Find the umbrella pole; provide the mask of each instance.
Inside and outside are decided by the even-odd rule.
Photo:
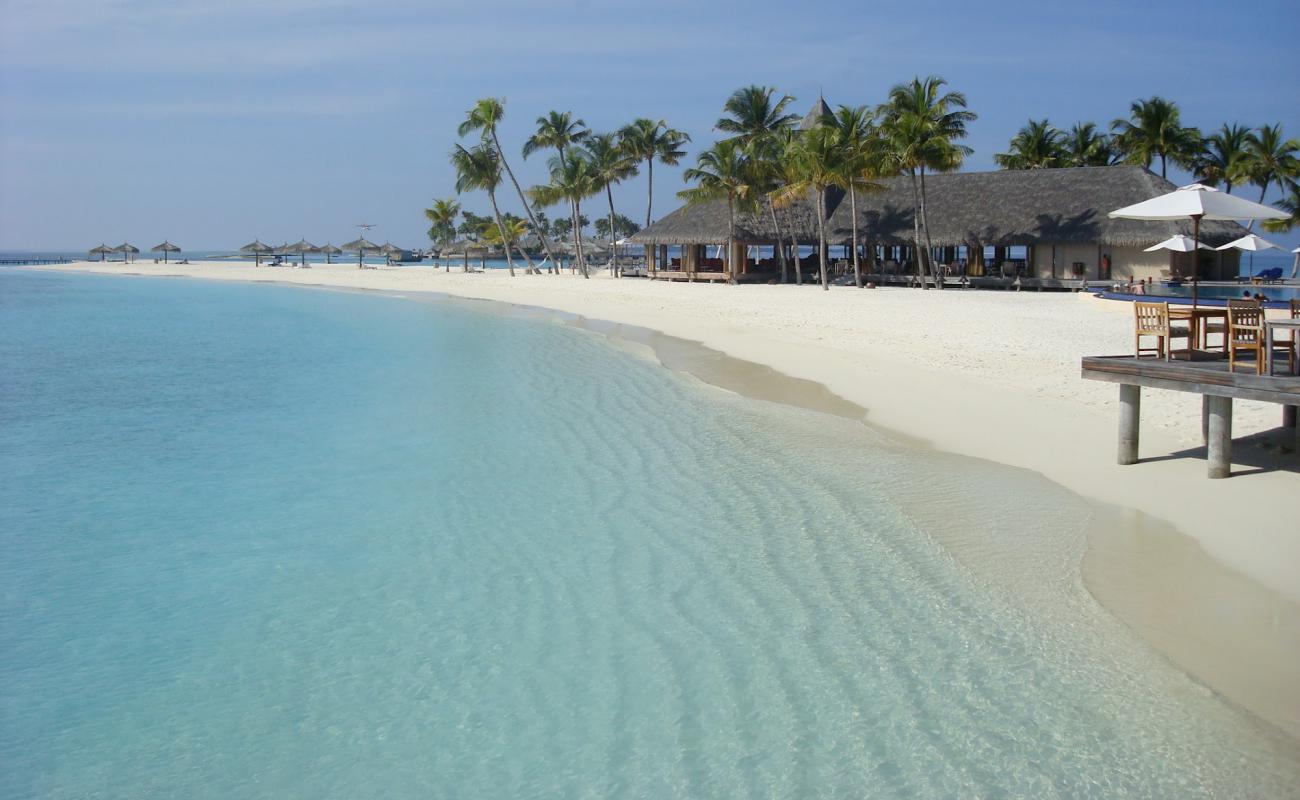
[[[1194,246],[1192,252],[1193,261],[1192,268],[1192,306],[1194,312],[1198,303],[1198,273],[1199,251],[1199,226],[1202,215],[1193,215],[1194,237]]]

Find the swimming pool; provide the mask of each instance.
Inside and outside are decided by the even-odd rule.
[[[1290,300],[1300,299],[1300,286],[1295,285],[1201,284],[1198,288],[1198,303],[1206,305],[1224,305],[1227,300],[1262,294],[1266,298],[1265,305],[1271,308],[1284,308]],[[1186,284],[1173,286],[1156,284],[1150,287],[1146,294],[1135,294],[1119,291],[1100,290],[1101,297],[1116,300],[1162,300],[1177,304],[1189,303],[1191,299],[1191,286]]]

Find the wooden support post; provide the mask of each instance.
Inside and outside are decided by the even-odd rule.
[[[1138,463],[1140,415],[1141,387],[1137,385],[1120,384],[1120,415],[1117,464],[1129,465]]]
[[[1229,477],[1231,470],[1232,420],[1232,397],[1209,396],[1208,401],[1209,410],[1207,452],[1207,473],[1209,478],[1216,479]]]
[[[1284,428],[1297,428],[1297,405],[1283,405],[1282,424]]]
[[[1208,444],[1208,430],[1210,410],[1210,395],[1202,395],[1202,405],[1201,422],[1202,444]]]

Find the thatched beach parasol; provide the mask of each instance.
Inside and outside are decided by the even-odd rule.
[[[255,266],[260,266],[260,257],[273,252],[274,248],[256,239],[254,241],[240,248],[240,253],[251,254],[255,255]]]
[[[325,255],[327,264],[331,264],[331,255],[341,255],[343,251],[339,248],[328,243],[327,244],[319,248],[319,252]]]
[[[168,263],[168,254],[172,252],[181,252],[181,248],[178,246],[173,244],[166,240],[150,249],[150,252],[162,252],[164,256],[164,262]]]
[[[282,252],[289,255],[296,254],[301,256],[301,264],[305,267],[305,255],[309,253],[315,253],[320,252],[319,248],[303,239],[298,242],[281,248]]]
[[[344,251],[357,253],[358,257],[358,269],[362,268],[363,264],[363,259],[366,253],[376,253],[380,251],[380,246],[361,237],[356,240],[345,244],[341,246]]]
[[[379,247],[379,251],[385,255],[390,264],[395,256],[400,258],[404,250],[386,241],[384,244]]]
[[[112,252],[122,252],[124,255],[124,260],[129,263],[132,255],[138,254],[141,250],[126,242],[116,247],[112,248]]]
[[[101,245],[91,249],[88,252],[89,256],[99,255],[99,260],[104,262],[106,255],[115,251],[106,245],[101,243]]]

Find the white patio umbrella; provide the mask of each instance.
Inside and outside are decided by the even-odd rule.
[[[1284,250],[1284,248],[1252,233],[1217,248],[1216,249],[1221,251],[1231,249],[1237,249],[1251,253],[1249,265],[1250,275],[1254,277],[1253,260],[1253,253],[1257,251],[1272,249]]]
[[[1278,209],[1249,201],[1200,184],[1191,184],[1151,199],[1109,212],[1109,217],[1142,220],[1166,220],[1189,219],[1193,221],[1193,240],[1198,244],[1201,219],[1223,220],[1286,219],[1290,214]],[[1197,306],[1197,263],[1193,258],[1192,277],[1192,306]]]
[[[1195,242],[1192,237],[1182,234],[1178,234],[1159,243],[1144,249],[1144,252],[1153,252],[1161,249],[1176,252],[1191,252],[1195,249],[1210,250],[1215,249],[1208,245]]]
[[[1296,257],[1293,263],[1291,278],[1294,279],[1297,277],[1297,271],[1300,270],[1300,246],[1290,251],[1297,256]]]

